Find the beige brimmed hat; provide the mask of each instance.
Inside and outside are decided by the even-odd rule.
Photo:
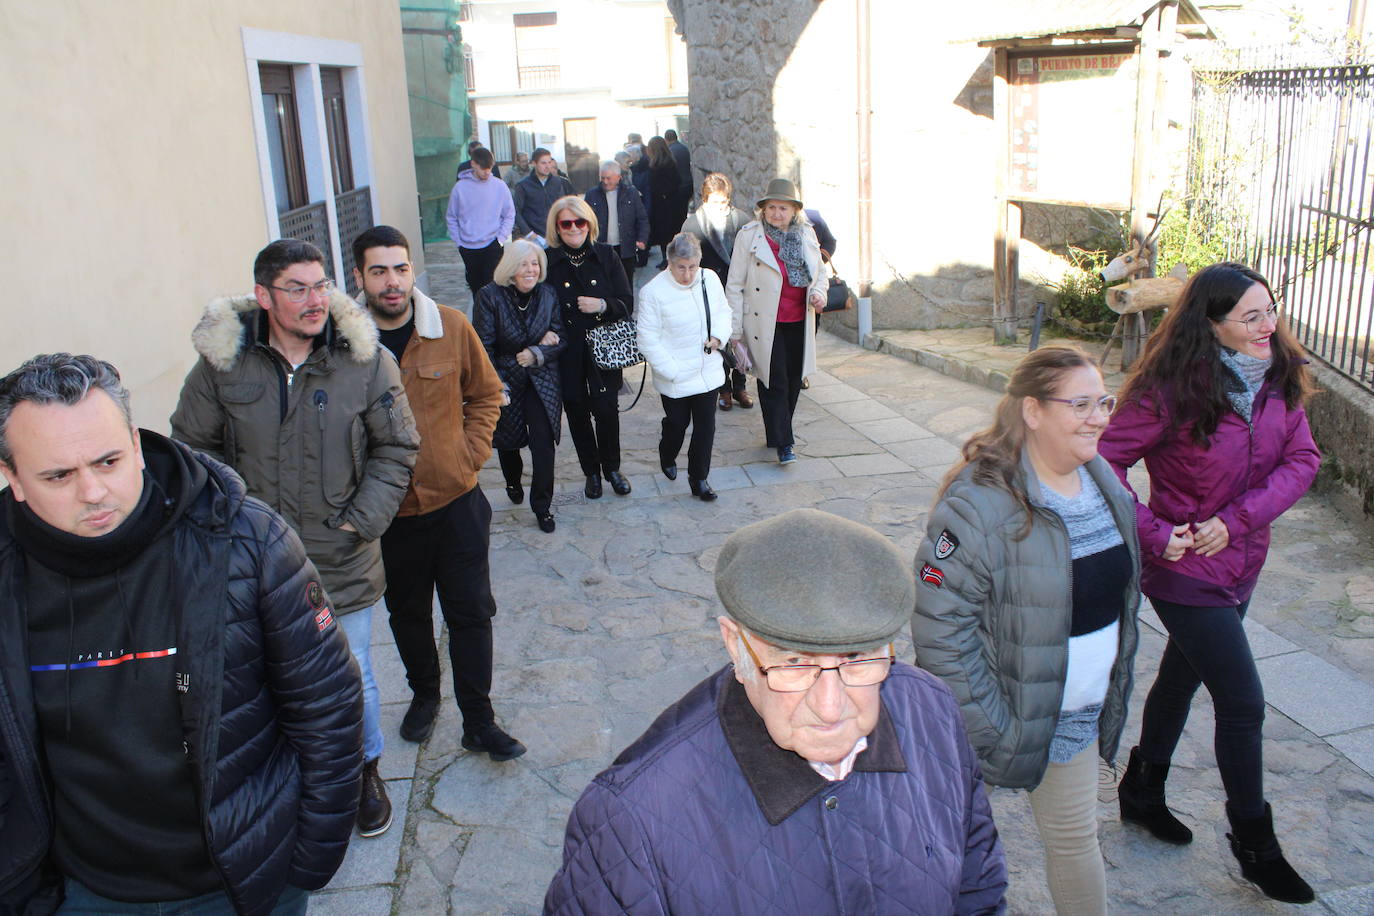
[[[815,509],[798,509],[740,528],[726,539],[716,564],[715,579],[716,591],[729,616],[750,632],[781,648],[834,655],[865,650],[890,642],[908,622],[914,609],[915,585],[911,564],[889,539],[858,523]]]
[[[768,200],[777,200],[792,203],[799,209],[803,209],[803,202],[799,199],[794,184],[789,180],[782,178],[776,178],[771,180],[764,195],[756,202],[756,206],[761,209]]]

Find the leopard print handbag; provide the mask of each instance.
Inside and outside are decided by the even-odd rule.
[[[637,344],[636,327],[632,317],[598,325],[587,330],[586,335],[594,363],[601,369],[610,370],[626,369],[643,362],[644,358]]]

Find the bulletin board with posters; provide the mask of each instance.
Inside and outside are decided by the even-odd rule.
[[[1007,79],[1010,97],[1010,149],[1007,197],[1013,200],[1086,205],[1108,209],[1129,210],[1132,197],[1133,140],[1135,135],[1139,58],[1132,43],[1012,52],[1008,58]]]

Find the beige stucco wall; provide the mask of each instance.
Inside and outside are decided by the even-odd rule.
[[[193,356],[188,335],[205,303],[215,295],[251,290],[251,259],[269,240],[251,112],[261,101],[250,97],[241,26],[352,42],[361,45],[379,222],[393,223],[415,241],[420,238],[398,5],[394,0],[230,0],[210,3],[0,0],[0,123],[8,125],[0,159],[5,217],[0,232],[0,265],[11,282],[0,320],[0,372],[8,371],[33,353],[64,350],[96,354],[118,365],[133,393],[136,421],[163,431]]]

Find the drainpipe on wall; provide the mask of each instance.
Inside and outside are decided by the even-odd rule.
[[[872,330],[871,305],[873,266],[872,227],[871,125],[872,119],[871,46],[871,0],[857,0],[857,135],[859,177],[858,200],[858,243],[859,247],[858,316],[859,344],[863,344],[865,338]]]

